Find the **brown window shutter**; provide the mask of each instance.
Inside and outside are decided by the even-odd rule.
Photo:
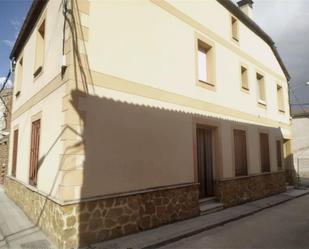
[[[14,132],[13,143],[13,150],[12,167],[12,176],[16,177],[16,171],[17,157],[18,141],[18,130],[17,128]]]
[[[29,184],[36,186],[37,184],[37,178],[39,163],[39,152],[40,132],[40,120],[37,120],[32,123],[31,141],[30,156],[29,181]]]
[[[260,133],[260,148],[261,166],[261,171],[264,172],[270,172],[270,162],[269,145],[269,141],[268,134],[264,133]]]
[[[282,169],[282,150],[281,141],[279,140],[276,141],[277,158],[277,165],[279,169]]]
[[[241,176],[246,175],[248,174],[247,159],[246,137],[246,132],[243,130],[234,130],[234,151],[235,157],[234,155],[235,161],[235,176]]]

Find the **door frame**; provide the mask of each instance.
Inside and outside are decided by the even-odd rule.
[[[193,138],[193,146],[194,168],[194,182],[197,183],[199,182],[198,172],[197,145],[197,128],[201,128],[210,129],[212,130],[213,156],[212,158],[213,160],[212,164],[213,170],[212,169],[213,174],[214,194],[216,190],[215,184],[216,186],[216,181],[222,178],[222,171],[223,173],[222,164],[222,149],[221,129],[221,125],[219,121],[210,119],[200,118],[193,118],[193,130],[192,134]]]

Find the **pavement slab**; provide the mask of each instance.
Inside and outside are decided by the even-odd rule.
[[[57,249],[36,225],[33,224],[19,207],[11,200],[7,197],[3,189],[4,188],[0,188],[0,248],[7,249],[7,248],[26,249]]]

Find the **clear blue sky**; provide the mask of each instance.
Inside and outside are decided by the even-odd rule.
[[[10,63],[9,56],[10,53],[15,41],[24,19],[31,5],[32,1],[30,0],[0,0],[0,78],[6,76],[7,72],[8,72]]]

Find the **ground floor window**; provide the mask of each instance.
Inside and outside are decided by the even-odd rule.
[[[39,153],[40,133],[40,119],[33,122],[32,123],[31,140],[30,159],[29,179],[29,184],[35,186],[37,185],[37,179],[39,159]]]
[[[246,175],[248,174],[247,165],[247,155],[246,136],[246,131],[243,130],[239,130],[235,129],[233,133],[234,133],[234,150],[235,170],[235,176],[241,176]]]
[[[270,160],[269,143],[269,139],[268,134],[264,133],[260,133],[260,151],[261,167],[261,171],[264,172],[270,172]]]
[[[14,129],[13,140],[13,148],[12,165],[12,176],[16,177],[16,171],[17,159],[18,143],[18,136],[19,132],[17,128],[15,131]]]

